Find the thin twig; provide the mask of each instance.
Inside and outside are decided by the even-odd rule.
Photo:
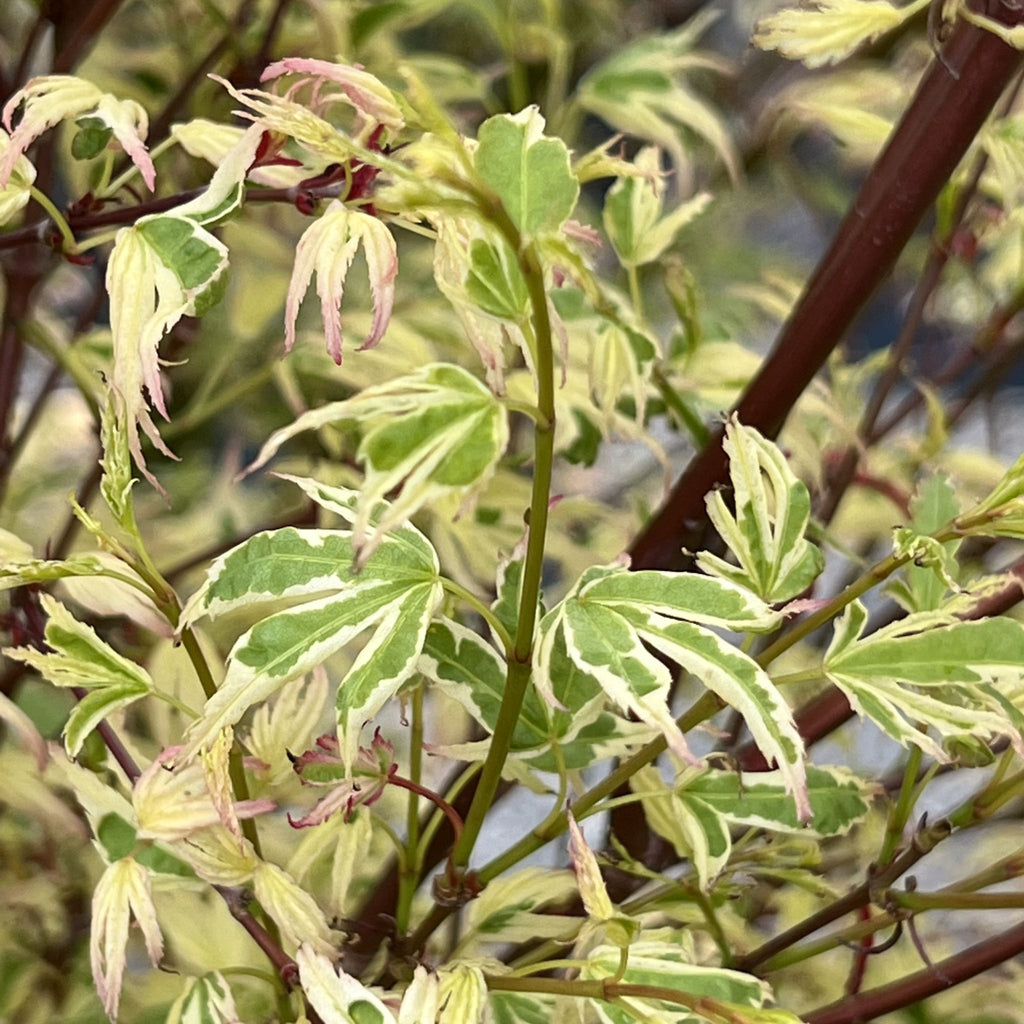
[[[802,1015],[807,1024],[860,1024],[911,1005],[985,972],[1021,954],[1024,950],[1024,921],[939,963],[933,967],[905,977],[897,981],[839,1001]]]

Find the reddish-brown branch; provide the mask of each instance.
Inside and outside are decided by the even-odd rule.
[[[837,1002],[802,1016],[808,1024],[860,1024],[920,1001],[972,978],[1024,952],[1024,922],[1021,923],[940,962],[930,969],[926,969],[889,984]]]
[[[81,3],[77,0],[66,0],[49,5],[51,9],[56,8],[60,15],[54,19],[58,50],[53,62],[53,73],[69,73],[89,46],[97,39],[100,32],[122,4],[124,0],[95,0],[91,3]]]
[[[954,29],[941,55],[928,68],[908,108],[869,174],[827,253],[823,257],[767,360],[737,405],[740,420],[774,437],[794,405],[876,288],[886,278],[903,248],[949,178],[1020,64],[1021,54],[984,29],[962,21]],[[633,565],[638,568],[681,568],[685,563],[684,548],[697,550],[706,533],[705,495],[727,479],[727,464],[720,430],[705,449],[690,462],[667,501],[632,545]],[[1009,0],[989,0],[971,5],[1009,26],[1024,23],[1024,9]]]

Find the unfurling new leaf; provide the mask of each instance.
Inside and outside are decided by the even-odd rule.
[[[736,566],[708,552],[698,554],[698,565],[706,572],[749,588],[770,604],[787,601],[802,593],[820,573],[824,565],[823,555],[805,536],[810,516],[810,498],[806,486],[796,478],[778,447],[754,429],[741,424],[734,416],[727,424],[724,446],[730,460],[730,477],[735,513],[731,512],[720,490],[711,492],[706,499],[709,518],[737,560]]]

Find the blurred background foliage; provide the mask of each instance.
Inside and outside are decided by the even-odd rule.
[[[585,387],[566,399],[575,411],[562,425],[553,527],[548,584],[554,593],[586,567],[622,552],[700,437],[692,428],[728,409],[751,377],[932,54],[921,15],[836,70],[812,71],[749,47],[754,22],[782,5],[772,0],[138,0],[90,5],[68,0],[9,0],[0,7],[0,95],[6,99],[32,75],[68,69],[149,111],[151,150],[192,118],[232,122],[232,99],[205,75],[215,71],[240,88],[255,86],[266,63],[291,54],[359,63],[401,92],[400,65],[410,65],[469,135],[488,115],[537,103],[555,133],[579,155],[625,132],[611,149],[633,155],[643,143],[658,142],[670,157],[672,202],[706,189],[714,200],[661,260],[640,270],[641,297],[664,352],[643,424],[628,405],[603,407]],[[223,234],[234,256],[226,299],[201,321],[184,319],[164,342],[171,420],[161,431],[181,463],[153,456],[151,465],[173,498],[169,506],[150,488],[137,487],[136,499],[154,559],[183,595],[191,591],[207,559],[261,528],[313,520],[292,489],[269,478],[234,482],[269,433],[301,411],[438,359],[477,366],[458,320],[433,281],[431,242],[403,233],[395,317],[383,345],[333,366],[310,308],[295,355],[283,362],[282,311],[295,245],[309,221],[292,207],[253,203]],[[835,573],[862,565],[884,547],[925,467],[953,472],[964,494],[983,494],[1000,477],[1005,453],[1019,450],[1020,418],[1006,418],[1005,391],[1022,338],[1006,328],[1024,301],[1014,185],[994,159],[982,182],[980,203],[909,353],[916,426],[872,450],[827,533],[848,560]],[[0,524],[41,552],[66,553],[79,542],[66,495],[91,507],[97,484],[96,408],[111,355],[103,296],[104,256],[87,266],[50,263],[38,274],[13,401]],[[38,776],[30,756],[5,737],[0,755],[0,1020],[101,1022],[86,960],[89,897],[99,864],[57,768]],[[892,342],[929,245],[928,223],[847,340],[843,352],[803,399],[782,440],[797,470],[812,486],[824,481],[823,455],[850,443],[882,350]],[[528,439],[521,437],[476,509],[456,520],[454,508],[432,508],[420,517],[451,575],[479,593],[490,588],[495,551],[509,551],[520,537],[528,493]],[[1019,1013],[1020,965],[983,981],[985,1015],[970,984],[890,1019],[906,1023],[1004,1021]],[[97,164],[72,160],[67,127],[39,152],[39,185],[61,204],[88,194]],[[316,466],[320,479],[353,482],[354,439],[325,431],[294,442],[278,469]],[[850,959],[842,949],[778,981],[779,998],[806,1006],[830,998]],[[0,681],[49,737],[58,737],[67,707],[7,661]],[[157,160],[159,196],[198,187],[209,179],[209,161],[183,147],[168,147]],[[172,657],[169,643],[94,607],[93,616],[119,649],[149,663]],[[157,979],[126,994],[123,1020],[163,1021],[176,988]],[[826,858],[837,885],[876,848],[878,836],[867,828],[853,845],[794,855]],[[871,986],[920,968],[917,953],[907,944],[868,967]],[[356,278],[346,299],[344,327],[355,338],[369,325],[369,297]],[[934,960],[971,940],[962,915],[954,932],[940,925],[924,935]],[[813,901],[791,885],[785,901],[771,904],[779,931],[804,916]],[[599,228],[606,181],[587,185],[579,220]],[[28,607],[15,592],[2,607],[7,642],[15,642]],[[159,721],[134,721],[137,742],[155,750],[163,739]],[[616,289],[628,286],[606,244],[594,257]],[[602,373],[585,345],[569,351],[579,377]],[[752,920],[771,902],[768,888],[744,897]],[[970,349],[978,359],[950,379],[952,357]],[[996,317],[1004,318],[998,337],[979,336]],[[107,20],[91,25],[89,7],[106,8]],[[19,281],[6,251],[7,289]],[[875,756],[845,749],[846,760]]]

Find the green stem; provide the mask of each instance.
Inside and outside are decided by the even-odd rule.
[[[555,392],[552,332],[542,266],[535,245],[524,245],[517,228],[500,202],[484,193],[479,198],[484,211],[499,229],[516,254],[530,297],[536,349],[537,405],[547,425],[536,424],[534,441],[534,466],[527,546],[524,563],[518,620],[507,671],[506,685],[491,741],[474,797],[465,821],[464,830],[453,850],[452,865],[464,868],[468,863],[485,817],[492,805],[531,674],[533,644],[546,538],[554,454]]]
[[[536,424],[544,427],[548,426],[546,419],[535,405],[517,400],[504,397],[502,402],[508,410],[518,412],[528,417]]]
[[[417,858],[422,863],[428,849],[439,827],[446,818],[445,814],[438,808],[428,821],[426,826],[422,831],[417,852]],[[473,764],[463,771],[445,793],[444,798],[446,803],[453,806],[458,795],[479,772],[480,764]]]
[[[771,676],[772,683],[777,687],[788,686],[800,683],[817,681],[823,678],[823,669],[819,666],[814,668]]]
[[[681,427],[687,431],[695,447],[699,450],[706,446],[710,437],[708,429],[700,418],[682,399],[667,377],[661,365],[655,363],[651,378],[667,408],[675,416]]]
[[[735,958],[729,942],[710,898],[697,884],[690,892],[704,916],[709,932],[719,951],[723,968],[733,968]]]
[[[758,975],[764,975],[807,960],[848,943],[855,944],[865,937],[883,929],[895,925],[899,916],[892,913],[883,913],[830,934],[820,939],[781,951],[758,966]]]
[[[934,909],[963,910],[1024,909],[1024,893],[1018,892],[943,892],[924,893],[913,891],[890,891],[888,895],[889,901],[898,907],[915,912],[925,911]]]
[[[443,577],[441,581],[444,590],[468,604],[479,614],[499,638],[505,651],[507,657],[511,657],[514,646],[512,636],[501,621],[488,606],[469,590],[456,582]]]
[[[46,212],[61,235],[63,243],[63,251],[67,253],[75,253],[77,249],[77,240],[66,219],[46,194],[33,185],[29,190],[31,196]]]
[[[157,691],[153,691],[153,695],[173,707],[180,712],[187,718],[194,720],[199,717],[198,713],[183,702],[165,692]]]
[[[877,863],[882,868],[890,863],[902,843],[904,833],[919,792],[916,782],[922,759],[921,747],[912,746],[909,753],[899,794],[889,813],[882,844]]]
[[[125,171],[106,186],[103,190],[96,193],[98,198],[104,198],[115,195],[139,173],[139,169],[133,164],[129,164]],[[150,158],[154,161],[171,147],[177,144],[177,139],[173,136],[168,136],[149,151]]]

